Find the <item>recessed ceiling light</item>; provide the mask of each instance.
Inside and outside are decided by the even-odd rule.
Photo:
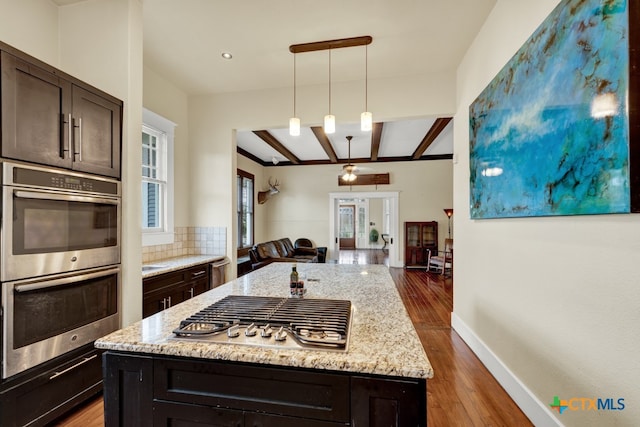
[[[226,60],[232,59],[232,54],[228,52],[224,52],[220,55],[225,59],[228,59]]]

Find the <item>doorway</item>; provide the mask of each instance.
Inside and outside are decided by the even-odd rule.
[[[354,223],[356,227],[354,244],[357,250],[359,245],[368,248],[382,248],[384,241],[370,242],[370,231],[375,228],[378,235],[385,234],[386,244],[384,251],[388,251],[389,267],[402,267],[402,263],[398,256],[400,252],[397,248],[398,224],[399,192],[345,192],[343,193],[330,193],[330,233],[328,253],[328,258],[338,260],[340,256],[341,243],[341,208],[350,205],[354,205],[353,216]],[[369,205],[378,207],[382,211],[378,213],[369,213]],[[366,240],[358,239],[358,234],[364,234]],[[364,226],[364,230],[359,230],[358,222]],[[362,213],[362,206],[368,207]]]
[[[355,223],[356,207],[355,205],[340,205],[339,208],[339,249],[356,249],[356,227]]]

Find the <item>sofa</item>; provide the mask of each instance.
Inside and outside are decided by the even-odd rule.
[[[282,238],[280,239],[257,244],[249,250],[249,256],[251,260],[252,270],[260,268],[273,262],[296,262],[301,263],[314,262],[318,262],[318,249],[307,247],[295,247],[289,238]]]

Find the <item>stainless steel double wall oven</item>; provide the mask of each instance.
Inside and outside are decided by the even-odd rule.
[[[2,161],[2,213],[0,239],[0,277],[2,284],[2,378],[7,378],[88,343],[119,328],[119,306],[121,226],[121,184],[117,180],[28,164]]]

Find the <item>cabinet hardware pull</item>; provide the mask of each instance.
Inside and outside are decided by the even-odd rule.
[[[18,293],[43,289],[78,282],[95,278],[104,277],[113,274],[119,273],[119,268],[112,268],[77,276],[65,277],[43,281],[32,279],[16,282],[14,282],[14,291]]]
[[[172,307],[171,306],[171,296],[169,296],[168,298],[167,296],[168,302],[168,308]]]
[[[73,120],[71,114],[72,113],[69,113],[68,118],[68,139],[67,137],[68,148],[64,151],[69,153],[70,155],[71,153],[73,137]]]
[[[189,290],[190,296],[190,298],[193,298],[194,296],[194,289],[193,287]]]
[[[82,119],[80,116],[79,121],[79,161],[82,162],[82,150],[83,140],[82,123]]]
[[[94,355],[85,358],[81,361],[61,371],[57,371],[51,376],[50,376],[49,380],[53,380],[53,379],[66,373],[96,358],[98,354],[94,354]]]
[[[162,303],[162,310],[165,310],[167,307],[167,299],[165,298],[163,298]]]
[[[196,272],[191,275],[194,277],[199,276],[206,273],[206,270],[204,270],[202,271]]]
[[[68,115],[69,119],[65,121],[65,115],[61,113],[61,145],[62,151],[61,155],[62,159],[66,158],[65,152],[66,153],[70,152],[71,144],[72,123],[71,114]],[[67,144],[65,146],[64,127],[66,123],[68,130],[68,134],[66,140]]]
[[[78,155],[78,161],[82,162],[82,147],[83,143],[82,124],[82,117],[81,117],[79,118],[78,119],[78,128],[79,136],[78,153],[74,153]]]
[[[51,200],[68,201],[90,203],[98,203],[116,205],[119,203],[117,198],[96,197],[90,196],[80,196],[65,194],[60,194],[35,191],[28,191],[16,190],[14,193],[16,198],[23,198],[45,200]]]

